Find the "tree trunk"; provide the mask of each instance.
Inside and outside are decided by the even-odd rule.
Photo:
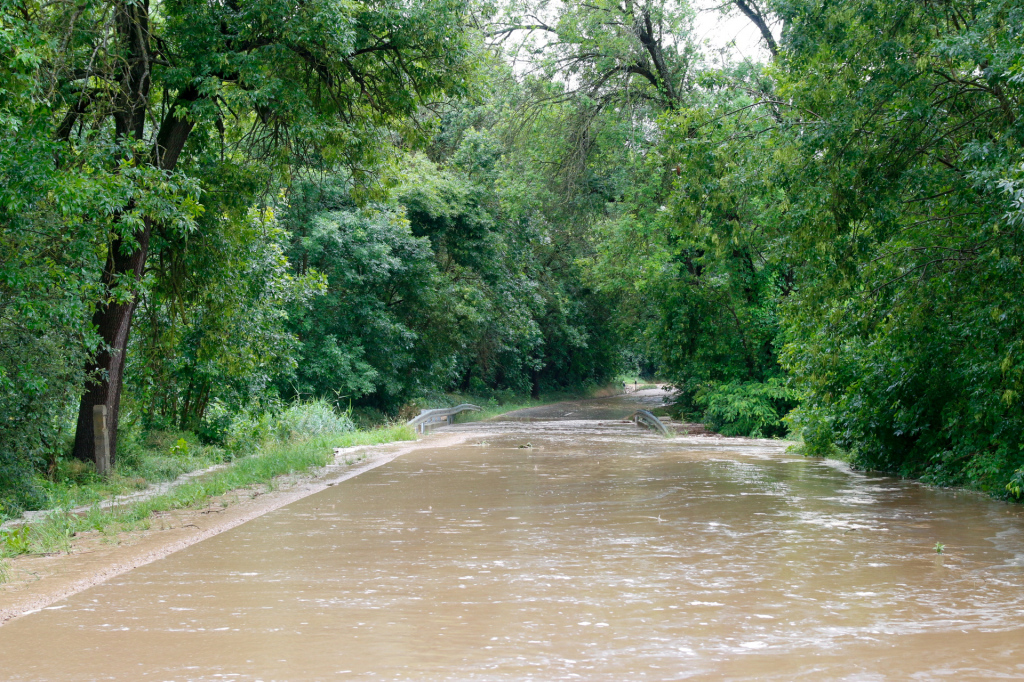
[[[138,298],[132,295],[127,302],[112,301],[101,304],[92,319],[104,344],[93,361],[87,365],[89,380],[81,400],[77,424],[73,456],[81,460],[96,461],[92,417],[94,405],[106,405],[111,467],[116,461],[119,409],[123,383],[123,374],[130,330]],[[152,56],[148,18],[149,2],[122,2],[117,5],[117,32],[122,59],[121,80],[114,113],[117,142],[124,143],[145,139],[146,112],[150,97]],[[111,242],[101,279],[108,297],[129,278],[137,284],[143,277],[153,223],[146,217],[141,233],[135,235],[136,248],[125,254],[125,242],[118,237]],[[160,126],[150,162],[159,169],[172,171],[194,125],[192,121],[176,116],[178,108],[196,101],[200,95],[193,85],[179,94]]]
[[[73,456],[81,460],[96,461],[93,435],[92,410],[95,405],[107,405],[110,458],[112,468],[116,461],[117,428],[125,359],[131,326],[138,299],[133,295],[128,303],[111,302],[99,307],[92,320],[104,343],[94,362],[87,366],[88,376],[92,377],[81,400],[76,432]],[[111,244],[103,274],[102,281],[107,292],[111,292],[113,285],[129,276],[138,284],[144,272],[152,228],[152,222],[146,218],[144,230],[136,236],[138,245],[135,251],[127,255],[122,253],[123,240],[116,239]],[[171,113],[162,123],[154,152],[154,164],[166,170],[173,169],[194,124]],[[196,100],[199,94],[191,88],[180,94],[171,110]]]
[[[133,296],[127,303],[112,302],[99,306],[92,320],[102,339],[103,346],[94,360],[87,367],[88,376],[93,378],[81,400],[76,429],[73,457],[96,462],[93,426],[93,406],[104,404],[107,408],[107,425],[111,463],[113,467],[116,457],[117,429],[124,365],[131,323],[137,304],[137,298]],[[152,225],[146,220],[146,228],[138,238],[139,248],[127,256],[121,253],[122,240],[116,240],[111,244],[103,274],[102,281],[108,293],[116,280],[130,274],[138,283],[143,273]]]
[[[80,404],[73,454],[78,459],[96,461],[92,417],[94,405],[106,405],[111,467],[115,461],[117,429],[124,363],[131,323],[137,303],[132,295],[127,302],[108,301],[101,303],[93,317],[93,322],[104,344],[93,361],[87,364],[87,374],[90,378]],[[152,64],[148,16],[149,2],[122,1],[115,4],[116,47],[121,66],[112,115],[115,122],[115,139],[118,144],[126,145],[144,139],[146,113],[152,81],[151,68]],[[106,297],[113,298],[115,286],[123,286],[128,274],[136,284],[142,278],[152,226],[147,219],[142,233],[136,236],[138,247],[126,254],[122,238],[111,240],[101,279]]]

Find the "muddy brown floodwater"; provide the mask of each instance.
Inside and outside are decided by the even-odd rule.
[[[665,440],[613,419],[628,405],[611,401],[521,417],[557,420],[484,422],[444,428],[471,434],[463,446],[419,450],[0,628],[0,678],[7,680],[617,680],[736,679],[791,680],[1024,679],[1024,522],[1020,508],[962,492],[936,490],[891,478],[850,472],[840,465],[793,456],[771,441],[687,437]]]

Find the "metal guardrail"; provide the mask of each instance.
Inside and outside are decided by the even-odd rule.
[[[425,433],[426,427],[430,424],[437,423],[443,421],[449,424],[454,423],[454,416],[464,411],[481,411],[482,408],[471,404],[461,404],[452,408],[447,408],[427,410],[423,410],[420,415],[409,421],[406,425],[415,427],[417,433]]]
[[[637,410],[632,417],[634,423],[642,422],[660,432],[663,436],[668,437],[672,435],[662,421],[650,412],[645,410]]]

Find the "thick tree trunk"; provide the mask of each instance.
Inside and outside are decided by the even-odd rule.
[[[87,367],[90,376],[94,378],[87,386],[80,404],[73,455],[79,459],[95,462],[92,410],[95,405],[107,405],[107,413],[111,466],[115,464],[119,412],[124,366],[132,320],[137,304],[137,298],[133,295],[127,303],[112,302],[101,306],[94,316],[93,321],[103,341],[104,347]],[[130,255],[122,253],[123,242],[119,238],[111,244],[102,278],[106,290],[110,292],[115,283],[129,277],[138,283],[144,272],[152,228],[152,223],[146,218],[144,231],[136,236],[137,248]],[[158,133],[153,163],[162,169],[173,170],[194,124],[171,113],[164,120]],[[188,88],[179,95],[171,111],[195,101],[200,96],[194,88]]]
[[[100,307],[92,319],[104,343],[94,362],[87,366],[88,376],[95,377],[87,386],[81,401],[77,424],[73,456],[81,460],[96,461],[93,432],[92,412],[94,405],[106,405],[111,467],[116,461],[119,407],[121,396],[124,366],[132,320],[137,304],[137,297],[133,296],[125,303],[111,302]],[[102,279],[107,291],[111,291],[114,284],[129,276],[138,284],[144,272],[152,228],[152,223],[146,218],[144,231],[136,236],[137,248],[129,255],[122,254],[123,241],[118,239],[111,244]],[[154,164],[166,170],[173,169],[193,127],[192,121],[179,118],[172,113],[163,122],[157,137],[157,144],[154,154]],[[173,110],[198,98],[198,93],[190,87],[178,96]]]
[[[120,402],[123,384],[123,375],[130,330],[138,298],[132,294],[125,303],[113,301],[102,304],[95,313],[93,321],[104,345],[87,369],[91,378],[80,404],[73,454],[78,459],[96,461],[92,416],[94,405],[107,406],[107,423],[111,467],[115,464]],[[122,2],[117,9],[117,29],[123,62],[120,85],[114,113],[117,141],[121,143],[145,139],[146,113],[150,95],[152,58],[148,17],[149,2]],[[153,224],[146,217],[143,230],[136,236],[131,253],[124,253],[125,242],[119,238],[112,241],[101,279],[108,296],[129,278],[137,284],[143,276]],[[194,125],[192,121],[177,117],[178,106],[192,103],[200,96],[193,85],[180,93],[160,127],[150,162],[156,167],[168,171],[173,169]]]
[[[124,365],[132,320],[138,299],[133,296],[127,303],[111,302],[101,306],[94,315],[93,321],[104,345],[93,362],[87,366],[88,375],[95,378],[89,384],[80,404],[73,454],[78,459],[95,461],[93,418],[93,406],[104,404],[107,408],[107,428],[109,435],[109,448],[112,467],[116,458],[117,430]],[[137,283],[141,278],[145,265],[151,228],[148,220],[143,233],[138,237],[139,247],[127,257],[121,253],[122,242],[118,240],[111,244],[103,274],[104,287],[109,291],[116,280],[130,274]]]
[[[108,301],[101,304],[94,315],[93,322],[104,344],[93,361],[86,368],[90,379],[80,404],[73,454],[78,459],[96,461],[93,427],[93,406],[106,405],[111,467],[116,457],[117,430],[124,364],[132,318],[138,302],[133,294],[126,302]],[[147,106],[152,83],[152,59],[148,16],[149,0],[138,2],[121,1],[115,5],[115,22],[120,63],[119,86],[114,101],[115,138],[118,144],[128,144],[144,139]],[[113,298],[115,287],[124,286],[128,277],[137,283],[143,274],[152,226],[148,219],[141,234],[136,235],[137,244],[130,253],[125,253],[125,243],[120,237],[111,241],[102,276],[105,296]]]

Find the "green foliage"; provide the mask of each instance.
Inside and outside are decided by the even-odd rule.
[[[355,207],[343,189],[296,187],[286,220],[293,236],[290,258],[304,272],[319,272],[325,276],[325,294],[290,314],[290,328],[302,341],[298,351],[301,358],[293,385],[282,385],[282,392],[291,389],[300,395],[355,399],[377,393],[379,405],[390,406],[421,384],[432,385],[438,381],[432,344],[443,346],[452,324],[442,322],[422,341],[419,332],[427,327],[443,303],[444,283],[440,280],[428,239],[414,236],[400,208],[389,206]]]
[[[165,246],[165,254],[146,279],[147,290],[140,304],[138,330],[130,349],[129,384],[147,427],[201,430],[211,441],[219,438],[217,421],[207,419],[208,410],[213,403],[237,409],[264,395],[273,382],[291,375],[296,365],[297,340],[287,329],[289,308],[306,305],[309,300],[323,292],[323,279],[314,273],[295,276],[284,253],[289,235],[278,225],[271,211],[242,210],[222,213],[219,220],[204,220],[202,232],[176,247]]]
[[[320,272],[326,279],[326,294],[290,315],[291,331],[303,340],[296,379],[278,382],[282,395],[314,395],[335,400],[352,400],[359,409],[392,413],[416,396],[433,391],[519,392],[579,385],[606,379],[618,365],[617,342],[603,296],[585,286],[575,257],[589,247],[547,216],[545,187],[519,184],[534,138],[510,140],[501,134],[514,123],[514,116],[497,102],[481,106],[460,103],[440,124],[432,143],[433,157],[412,153],[403,159],[390,200],[358,205],[349,186],[336,176],[327,183],[297,185],[290,194],[285,221],[294,241],[288,256],[300,273]],[[496,84],[518,97],[520,85]]]
[[[278,423],[276,430],[280,440],[308,438],[314,436],[330,434],[335,435],[356,430],[348,413],[339,414],[326,400],[311,400],[305,402],[293,403],[283,410],[277,419]]]
[[[32,544],[31,531],[30,526],[23,526],[9,530],[0,531],[0,556],[15,556],[29,552]]]
[[[787,214],[781,219],[793,258],[800,263],[798,294],[785,310],[787,337],[784,360],[806,394],[809,409],[826,417],[837,445],[853,451],[862,465],[915,476],[943,485],[969,484],[998,493],[1024,461],[1018,361],[1023,310],[1019,304],[1021,227],[1019,205],[1020,151],[1024,136],[1018,113],[1024,100],[1024,85],[1014,75],[1022,57],[1020,34],[1024,8],[1015,2],[956,4],[965,21],[953,21],[944,8],[907,2],[883,3],[864,1],[826,8],[798,2],[784,6],[791,25],[779,89],[794,105],[789,131],[773,139],[780,161],[772,171],[789,187]]]
[[[599,285],[635,301],[635,326],[645,330],[646,354],[660,358],[664,375],[681,389],[682,408],[693,411],[699,385],[767,383],[789,373],[803,405],[790,421],[803,435],[805,452],[822,456],[847,451],[857,464],[948,485],[966,484],[1001,494],[1024,463],[1021,372],[1017,370],[1023,314],[1020,306],[1022,173],[1024,82],[1021,78],[1023,7],[1020,2],[955,2],[949,5],[863,0],[832,4],[795,0],[770,5],[784,31],[772,65],[698,64],[688,94],[656,120],[658,134],[644,139],[643,174],[638,166],[625,199],[598,228],[601,240],[590,270]],[[706,392],[700,400],[727,415],[730,398]]]
[[[45,85],[40,78],[42,64],[52,56],[52,43],[42,27],[29,20],[20,3],[6,0],[0,3],[0,126],[5,132],[0,138],[0,517],[38,506],[44,501],[32,481],[35,471],[46,467],[65,442],[69,405],[75,401],[77,387],[85,381],[84,363],[97,339],[85,323],[94,295],[96,236],[81,225],[79,209],[99,210],[111,193],[88,172],[59,173],[52,163],[63,147],[51,139],[46,121]]]
[[[296,402],[278,410],[264,410],[246,409],[237,414],[233,419],[225,434],[225,449],[234,457],[252,454],[274,443],[285,443],[325,435],[335,436],[356,430],[348,413],[339,414],[330,403],[320,398],[302,402]]]
[[[699,388],[694,397],[695,404],[703,409],[702,420],[712,430],[727,436],[774,437],[785,436],[787,429],[782,419],[796,403],[797,393],[776,378],[763,383],[749,382],[712,383]]]
[[[264,396],[270,383],[293,370],[295,339],[283,329],[284,307],[316,292],[320,281],[292,275],[280,247],[286,239],[260,204],[290,180],[292,163],[346,167],[363,181],[390,150],[382,141],[425,99],[466,91],[468,45],[462,2],[442,0],[368,6],[341,3],[245,2],[228,7],[182,0],[154,6],[99,1],[79,6],[3,0],[0,7],[0,225],[0,513],[10,514],[43,504],[36,474],[53,471],[73,427],[74,407],[88,381],[121,383],[118,369],[89,363],[130,338],[127,384],[146,427],[203,428],[207,407],[217,399],[237,407]],[[131,334],[102,325],[102,312],[141,299],[144,328]],[[132,266],[132,253],[144,256]]]
[[[224,449],[218,445],[205,443],[192,432],[173,430],[157,430],[143,431],[137,422],[130,425],[127,430],[129,436],[119,449],[121,455],[116,464],[116,477],[107,484],[120,484],[127,487],[144,487],[147,482],[159,482],[172,480],[185,473],[224,462],[228,456]],[[70,484],[84,487],[95,480],[56,475],[54,481],[58,487],[65,487]],[[64,469],[79,466],[74,459],[58,466],[58,474]],[[96,476],[90,470],[89,463],[82,463],[89,476]],[[76,503],[87,503],[92,500],[80,496]]]
[[[660,107],[673,108],[682,97],[688,80],[687,65],[697,57],[696,43],[690,34],[694,11],[687,3],[658,0],[623,4],[599,0],[595,2],[512,2],[503,5],[503,12],[496,20],[494,35],[504,36],[514,31],[516,37],[505,50],[514,58],[530,60],[547,78],[571,80],[578,94],[589,104],[608,104],[626,101],[649,101]]]
[[[816,411],[808,404],[803,404],[789,412],[784,419],[791,432],[800,439],[800,444],[794,449],[802,455],[814,457],[825,457],[841,459],[849,459],[848,455],[840,450],[835,444],[835,438],[828,413],[821,411]]]
[[[731,435],[800,435],[807,455],[848,457],[863,466],[1021,497],[1024,466],[1024,268],[1024,6],[1019,0],[885,1],[780,0],[762,5],[783,28],[770,65],[702,53],[688,5],[670,2],[467,5],[457,0],[344,4],[285,0],[227,5],[174,0],[149,17],[149,5],[0,2],[0,257],[0,515],[155,480],[324,434],[351,431],[351,412],[381,420],[424,397],[461,390],[498,403],[518,395],[598,384],[624,371],[662,377],[678,389],[678,408]],[[66,458],[77,401],[88,382],[118,381],[97,358],[128,338],[115,478],[107,481]],[[134,330],[113,336],[103,312],[136,302]],[[147,20],[152,39],[134,47],[117,13]],[[148,53],[145,87],[125,90],[141,51]],[[488,26],[467,31],[468,13]],[[160,130],[180,132],[176,148]]]
[[[784,375],[777,358],[781,326],[780,305],[793,290],[793,271],[780,250],[777,220],[785,193],[762,171],[772,163],[771,152],[750,140],[771,123],[771,115],[757,107],[756,93],[764,84],[763,68],[746,64],[718,71],[710,88],[694,84],[683,100],[667,111],[650,111],[659,132],[648,141],[645,156],[620,160],[631,167],[631,181],[623,199],[607,209],[605,217],[597,223],[597,255],[588,262],[589,274],[598,286],[622,298],[637,350],[656,363],[656,372],[679,390],[678,403],[685,412],[702,412],[704,407],[694,403],[697,392],[711,384],[764,383]],[[718,88],[719,81],[732,84],[731,88]]]
[[[1006,490],[1013,498],[1020,499],[1024,494],[1024,468],[1019,468],[1014,472],[1006,486]]]

